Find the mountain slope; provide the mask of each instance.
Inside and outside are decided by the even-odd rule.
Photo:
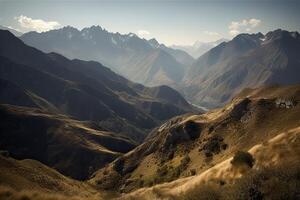
[[[19,159],[24,159],[28,158],[37,160],[45,164],[54,168],[64,174],[77,179],[86,179],[96,170],[102,167],[124,153],[134,148],[136,144],[128,139],[107,131],[102,130],[97,125],[90,122],[81,122],[77,120],[71,119],[64,115],[60,115],[47,112],[40,109],[7,105],[0,105],[0,114],[1,118],[0,127],[0,136],[1,138],[0,149],[8,151],[12,157]]]
[[[222,105],[227,102],[235,94],[247,87],[256,87],[264,85],[269,85],[276,84],[283,85],[299,83],[300,79],[296,74],[299,74],[300,66],[299,54],[300,50],[300,37],[298,32],[289,32],[281,30],[277,30],[263,35],[261,33],[255,34],[243,34],[236,36],[231,42],[223,43],[209,51],[198,59],[189,70],[185,76],[183,90],[189,100],[206,107],[214,107]]]
[[[98,26],[93,26],[89,28],[85,28],[80,31],[72,27],[67,27],[42,33],[31,32],[24,34],[21,38],[26,44],[40,49],[45,52],[57,52],[69,58],[77,58],[85,60],[94,60],[100,62],[133,81],[152,86],[157,86],[161,84],[173,84],[178,81],[178,78],[182,78],[185,64],[190,64],[194,59],[182,51],[174,51],[160,44],[154,39],[148,41],[140,38],[132,33],[125,35],[117,33],[111,33]],[[171,55],[182,56],[177,60]]]
[[[20,37],[23,33],[11,28],[4,26],[0,25],[0,30],[8,30],[9,31],[17,37]]]
[[[9,157],[5,157],[1,155],[0,158],[0,199],[71,199],[105,199],[103,194],[96,190],[86,183],[80,182],[64,176],[56,171],[48,167],[37,161],[28,159],[19,161]]]
[[[198,175],[180,179],[170,183],[160,185],[150,188],[141,189],[126,196],[120,199],[165,199],[169,198],[176,199],[252,199],[296,199],[300,196],[297,190],[297,186],[300,182],[298,175],[300,169],[299,166],[299,159],[300,150],[299,146],[300,132],[300,127],[297,128],[289,130],[261,144],[256,145],[247,151],[255,158],[255,165],[251,168],[244,166],[236,166],[232,164],[232,157],[218,164]]]
[[[2,44],[0,48],[0,79],[8,81],[25,91],[36,99],[35,101],[42,101],[43,106],[35,102],[36,107],[59,112],[70,116],[80,120],[88,120],[93,121],[105,129],[122,134],[138,142],[142,141],[148,130],[154,127],[162,121],[179,114],[195,110],[175,91],[175,99],[169,100],[157,98],[150,93],[140,92],[148,90],[144,86],[133,83],[122,77],[114,73],[107,68],[96,62],[89,62],[78,60],[69,60],[62,56],[54,53],[46,54],[34,48],[27,46],[21,41],[7,31],[0,31],[0,39]],[[158,109],[165,114],[158,119],[153,113],[156,113]],[[19,105],[12,97],[10,102],[6,99],[5,103]],[[159,90],[159,86],[158,88],[149,90]],[[174,103],[180,100],[180,104]]]
[[[147,138],[144,143],[119,158],[104,168],[96,172],[90,182],[99,188],[110,189],[118,189],[123,192],[131,191],[141,187],[146,187],[175,180],[190,180],[183,178],[196,174],[200,175],[214,166],[232,157],[235,152],[248,150],[258,144],[263,143],[282,133],[299,127],[300,123],[299,119],[300,113],[300,85],[280,87],[270,87],[255,89],[247,89],[241,93],[223,108],[213,110],[201,115],[185,115],[173,118],[158,128],[154,129]],[[298,154],[295,152],[292,157]],[[300,145],[297,141],[296,145]]]

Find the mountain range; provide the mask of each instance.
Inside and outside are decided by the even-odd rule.
[[[129,79],[139,83],[145,84],[149,86],[168,85],[174,85],[181,80],[185,72],[185,66],[193,63],[194,59],[184,51],[171,49],[162,44],[160,44],[154,39],[148,40],[140,38],[133,33],[126,34],[114,33],[109,32],[99,26],[94,26],[80,30],[68,26],[57,30],[53,30],[41,33],[33,32],[25,33],[20,37],[26,44],[37,48],[47,53],[56,52],[61,54],[71,59],[76,58],[86,60],[92,60],[100,62]]]
[[[165,85],[150,87],[129,80],[98,62],[67,58],[55,52],[44,52],[28,45],[8,31],[0,29],[0,199],[121,199],[125,200],[202,199],[298,199],[299,195],[300,125],[299,44],[299,33],[277,30],[264,34],[241,34],[229,41],[220,43],[194,61],[189,60],[188,54],[169,48],[153,39],[149,40],[141,39],[133,34],[123,35],[119,34],[124,42],[119,54],[108,45],[101,49],[106,56],[123,55],[127,50],[136,56],[149,56],[157,53],[154,60],[171,67],[178,63],[185,67],[176,72],[167,67],[154,68],[169,74],[162,77],[160,73],[141,74],[155,79],[173,77],[175,82],[169,84],[179,88],[189,100],[211,108],[218,107],[205,113],[189,104],[177,91]],[[93,27],[80,31],[71,27],[42,33],[27,33],[42,38],[38,41],[49,47],[49,40],[57,47],[60,43],[67,53],[74,53],[71,48],[80,49],[80,44],[92,56],[90,43],[87,47],[81,41],[82,34],[91,31],[96,33],[90,34],[105,44],[98,35],[117,36],[98,27]],[[135,70],[121,65],[117,69]],[[65,38],[65,32],[77,33]],[[145,51],[147,44],[150,48]],[[67,43],[68,38],[73,41]]]
[[[282,85],[295,84],[300,82],[300,78],[298,75],[300,72],[300,61],[299,57],[300,47],[300,36],[298,32],[290,32],[278,29],[270,32],[264,35],[262,33],[252,34],[242,34],[238,35],[230,41],[222,43],[209,51],[197,59],[195,63],[191,66],[185,75],[182,83],[184,89],[182,91],[191,102],[210,108],[223,105],[231,99],[235,94],[248,87],[254,87],[277,84]]]
[[[0,30],[0,112],[1,116],[0,131],[1,139],[0,148],[9,151],[12,156],[19,159],[35,159],[56,169],[65,175],[80,179],[86,179],[95,170],[132,149],[144,139],[150,130],[171,117],[189,112],[199,112],[189,104],[178,92],[167,86],[161,86],[150,88],[130,81],[116,74],[99,63],[92,61],[70,60],[56,53],[47,54],[27,45],[8,31]]]
[[[25,34],[20,37],[26,44],[31,45],[46,52],[58,52],[69,57],[78,57],[87,60],[97,60],[108,64],[111,69],[123,75],[133,81],[152,86],[164,84],[173,87],[183,94],[189,101],[196,105],[209,109],[221,106],[228,102],[233,96],[245,88],[276,84],[290,84],[299,83],[300,79],[297,75],[299,72],[299,33],[280,30],[271,31],[266,34],[259,33],[255,34],[250,34],[246,33],[238,35],[231,40],[221,39],[215,42],[203,44],[198,42],[192,46],[196,49],[206,48],[205,53],[195,60],[185,51],[190,52],[186,49],[180,50],[175,47],[167,47],[154,39],[148,40],[142,39],[133,34],[124,35],[117,33],[111,33],[98,26],[94,26],[80,31],[71,27],[67,27],[42,33],[30,32]]]

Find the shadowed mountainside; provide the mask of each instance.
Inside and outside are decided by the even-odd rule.
[[[15,37],[7,31],[0,31],[0,40],[2,45],[0,47],[0,75],[2,91],[7,91],[0,96],[4,103],[24,106],[24,104],[44,109],[48,111],[56,111],[80,120],[89,120],[108,130],[122,134],[138,142],[142,141],[149,130],[170,117],[194,110],[180,95],[179,93],[166,86],[151,88],[147,88],[141,85],[131,82],[108,69],[97,62],[76,60],[69,60],[62,56],[54,53],[46,54],[34,48],[25,45],[22,41]],[[21,92],[26,100],[17,100],[14,96]],[[171,96],[161,93],[162,90],[171,94]],[[158,111],[164,114],[157,115]]]
[[[35,108],[21,107],[1,104],[0,107],[0,138],[1,136],[0,149],[8,151],[11,156],[18,159],[24,159],[28,158],[37,160],[59,171],[63,174],[78,179],[86,179],[96,170],[102,167],[124,153],[134,148],[136,144],[128,139],[117,135],[117,134],[102,130],[94,123],[86,121],[86,122],[71,119],[64,115],[54,114]]]

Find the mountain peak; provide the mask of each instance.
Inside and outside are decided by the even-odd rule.
[[[245,33],[239,34],[232,39],[232,41],[236,41],[240,40],[238,41],[245,40],[256,40],[261,38],[265,36],[263,34],[259,32],[260,33],[252,33],[254,34]]]
[[[134,33],[131,32],[127,34],[127,36],[132,37],[139,37]]]
[[[91,30],[101,30],[102,31],[103,30],[101,26],[97,25],[92,25],[92,26],[88,28]]]
[[[76,29],[76,28],[69,25],[67,26],[65,26],[61,29],[64,30],[71,30],[76,31],[74,30],[78,31],[78,29]]]
[[[297,31],[291,32],[284,30],[280,29],[276,29],[278,30],[271,31],[266,34],[266,38],[269,40],[275,40],[286,37],[292,37],[296,39],[300,37],[298,32]]]
[[[158,42],[155,38],[151,38],[153,39],[148,40],[149,44],[153,47],[155,48],[159,47],[160,44]]]

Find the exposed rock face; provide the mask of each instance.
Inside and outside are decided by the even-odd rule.
[[[189,120],[183,124],[172,126],[166,136],[163,144],[162,145],[163,149],[169,149],[170,146],[176,146],[176,144],[194,140],[200,136],[201,130],[201,124],[195,122],[191,120]]]
[[[295,102],[292,101],[294,100],[288,99],[277,98],[275,102],[277,107],[282,108],[287,108],[287,109],[292,108],[297,105],[296,104]]]
[[[230,113],[230,116],[235,119],[238,120],[240,120],[243,115],[247,112],[249,103],[251,102],[251,100],[247,98],[244,99],[236,105],[234,107]]]

